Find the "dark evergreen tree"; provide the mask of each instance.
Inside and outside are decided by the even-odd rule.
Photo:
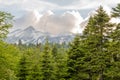
[[[116,4],[118,5],[114,8],[111,9],[113,9],[112,13],[112,17],[120,17],[120,4]]]
[[[84,65],[83,67],[84,61],[83,60],[85,55],[84,52],[84,50],[80,47],[84,46],[82,45],[80,35],[77,35],[74,40],[70,45],[70,47],[68,51],[68,59],[67,63],[68,71],[67,70],[68,74],[67,79],[70,80],[83,80],[88,78],[87,72],[86,74],[84,71]]]
[[[41,64],[41,79],[44,80],[54,80],[55,78],[54,72],[55,74],[54,69],[54,65],[53,58],[51,53],[51,49],[48,41],[47,39],[46,42],[44,46],[44,50],[42,56],[40,64]]]
[[[55,60],[56,60],[58,53],[57,45],[55,44],[53,45],[52,46],[52,55]]]
[[[59,53],[57,57],[57,60],[54,62],[56,62],[56,66],[55,64],[56,68],[56,80],[65,80],[65,79],[67,75],[67,54],[64,52],[63,54]]]
[[[110,18],[103,9],[103,8],[101,5],[97,11],[96,11],[97,13],[93,16],[90,17],[88,24],[85,29],[83,33],[83,35],[85,38],[85,45],[86,55],[87,53],[86,59],[90,59],[89,60],[86,64],[90,66],[86,68],[86,69],[91,72],[88,73],[92,73],[88,75],[90,76],[91,74],[91,80],[96,79],[101,80],[105,79],[104,75],[105,76],[108,65],[110,66],[111,53],[108,53],[108,46],[107,46],[109,39],[111,31],[112,33],[113,24],[109,22],[110,20]]]
[[[53,44],[55,45],[52,45],[52,54],[54,61],[54,66],[55,72],[56,80],[64,80],[64,79],[67,74],[67,54],[63,51],[65,50],[61,49],[57,44]],[[60,51],[62,50],[62,52]],[[58,48],[59,48],[59,49],[58,50]]]
[[[42,74],[41,76],[40,72],[41,74],[39,64],[37,64],[33,63],[33,67],[31,64],[32,67],[31,72],[29,79],[30,80],[43,80],[41,78]]]
[[[25,55],[24,53],[19,62],[18,68],[18,71],[17,76],[19,80],[27,80],[28,72],[28,64],[27,66],[28,63]]]
[[[21,46],[22,44],[21,38],[18,42],[18,45]]]
[[[31,54],[29,58],[30,63],[31,61],[30,67],[30,71],[29,80],[42,80],[41,77],[41,66],[40,68],[41,64],[39,64],[39,62],[41,58],[41,53],[39,48],[37,47],[33,48],[30,49]]]
[[[112,33],[111,31],[111,34],[110,39],[111,39],[109,43],[109,51],[111,54],[112,58],[111,59],[112,65],[109,70],[107,75],[109,76],[109,80],[119,80],[120,78],[120,68],[119,70],[120,64],[120,23],[119,23],[115,25],[115,29],[114,29]],[[117,7],[113,8],[112,14],[112,18],[113,17],[119,18],[120,16],[120,4],[118,4]]]

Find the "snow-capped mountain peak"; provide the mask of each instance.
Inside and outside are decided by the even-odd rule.
[[[32,27],[34,26],[30,26],[25,29],[23,30],[29,33],[30,32],[32,32],[36,30]]]
[[[30,26],[22,30],[21,29],[15,30],[9,33],[9,34],[6,40],[8,43],[18,43],[19,40],[23,41],[21,42],[25,44],[34,43],[32,44],[40,43],[44,43],[47,36],[50,42],[60,43],[64,42],[68,42],[72,40],[74,36],[72,33],[66,33],[64,36],[63,34],[55,35],[49,34],[51,33],[37,31],[33,26]]]

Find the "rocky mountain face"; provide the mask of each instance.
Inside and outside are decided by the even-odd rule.
[[[6,41],[6,42],[11,43],[18,43],[19,40],[23,41],[21,42],[25,44],[34,43],[32,44],[40,43],[44,43],[46,38],[48,38],[49,42],[61,43],[65,42],[69,42],[73,39],[75,35],[71,33],[65,33],[56,35],[52,35],[52,34],[46,32],[42,32],[38,31],[31,26],[30,26],[26,28],[22,30],[23,29],[18,29],[13,31],[9,33],[7,38]]]

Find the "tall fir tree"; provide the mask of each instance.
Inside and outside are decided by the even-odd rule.
[[[41,75],[41,71],[40,73],[41,70],[39,64],[38,62],[38,64],[34,63],[32,63],[34,64],[30,66],[32,66],[31,73],[29,79],[30,80],[42,80]]]
[[[18,69],[17,76],[19,80],[27,80],[28,72],[28,66],[27,63],[28,65],[27,58],[25,57],[28,57],[24,55],[26,54],[23,54],[20,60],[18,65]]]
[[[115,8],[111,8],[113,9],[112,13],[112,17],[120,17],[120,3],[118,4],[117,5]]]
[[[50,45],[47,39],[46,42],[44,46],[44,49],[42,54],[41,63],[40,61],[41,67],[41,79],[44,80],[55,80],[55,77],[54,73],[55,75],[54,66],[53,57],[51,53],[51,50]]]
[[[57,58],[58,51],[57,46],[58,45],[54,44],[52,46],[52,52],[51,50],[53,58],[56,60]]]
[[[112,76],[109,76],[109,80],[119,80],[120,78],[120,68],[119,70],[120,64],[120,23],[117,23],[115,26],[115,28],[111,34],[110,38],[111,40],[109,43],[109,52],[111,52],[112,60],[111,58],[112,63],[112,67],[111,65],[108,75],[110,75]],[[113,16],[111,17],[120,18],[120,4],[118,4],[115,8],[113,8],[112,15]]]
[[[82,44],[81,39],[79,34],[77,35],[76,36],[73,41],[70,45],[70,47],[68,51],[68,59],[67,63],[68,71],[67,69],[68,74],[67,78],[66,76],[67,80],[83,80],[88,78],[88,74],[84,72],[84,65],[83,67],[84,61],[83,60],[85,56],[84,51],[82,48],[83,45]]]
[[[66,78],[67,72],[67,55],[62,49],[62,51],[61,53],[61,49],[58,45],[57,47],[57,44],[54,44],[52,47],[52,54],[54,61],[55,72],[56,80],[64,80],[65,76]],[[63,51],[65,53],[62,53]],[[58,50],[58,48],[59,48],[59,49]]]
[[[89,66],[87,67],[88,69],[86,70],[91,71],[88,73],[92,73],[90,78],[92,80],[96,79],[101,80],[105,79],[105,77],[103,76],[105,76],[108,65],[112,64],[110,62],[111,56],[110,58],[111,53],[108,53],[108,46],[107,46],[109,39],[110,34],[112,31],[113,26],[114,26],[113,24],[109,22],[110,20],[110,18],[103,9],[103,8],[101,5],[98,10],[97,10],[95,15],[90,17],[88,24],[85,29],[83,33],[83,35],[85,38],[85,48],[87,55],[86,59],[88,56],[89,61],[87,62]]]
[[[42,64],[40,62],[42,58],[42,53],[40,49],[41,48],[36,47],[38,48],[33,50],[34,51],[32,56],[33,58],[31,60],[35,59],[34,60],[33,62],[32,60],[32,65],[33,63],[32,67],[32,71],[31,74],[32,72],[31,76],[31,80],[42,80],[41,74],[42,76],[41,70],[41,66]],[[34,55],[34,56],[33,57],[33,55]]]

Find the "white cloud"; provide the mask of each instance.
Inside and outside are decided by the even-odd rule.
[[[48,11],[41,16],[40,16],[41,15],[37,13],[39,12],[35,12],[35,11],[33,12],[29,12],[21,18],[16,20],[15,25],[18,29],[19,28],[24,27],[24,28],[30,26],[30,25],[35,27],[37,29],[41,31],[46,31],[53,34],[56,34],[68,32],[76,32],[75,30],[77,27],[77,32],[81,32],[79,31],[78,30],[80,22],[82,22],[83,18],[80,16],[79,12],[75,11],[70,12],[68,11],[60,15],[57,15],[51,11]],[[38,18],[39,15],[39,19]],[[40,21],[37,21],[38,20]],[[19,25],[21,26],[18,26]]]
[[[118,23],[116,24],[120,23],[120,18],[113,18],[109,21],[113,23]]]
[[[82,18],[79,12],[75,11],[71,12],[65,12],[64,14],[58,15],[57,14],[47,10],[51,10],[53,11],[58,10],[78,10],[93,9],[91,8],[95,9],[101,5],[103,5],[105,10],[109,15],[110,13],[111,7],[117,5],[115,4],[120,3],[120,0],[91,0],[93,1],[89,0],[10,0],[0,0],[0,10],[8,11],[9,12],[13,13],[16,18],[21,17],[21,18],[15,20],[15,24],[16,28],[27,27],[31,25],[38,29],[42,31],[46,30],[47,31],[54,34],[58,33],[67,32],[81,32],[80,29],[79,25],[83,19]],[[46,11],[49,11],[46,13],[42,13]],[[23,17],[20,16],[24,15],[23,16]]]
[[[34,10],[35,11],[27,11],[26,14],[21,17],[16,19],[14,22],[14,26],[17,28],[25,28],[32,25],[32,26],[36,26],[35,25],[39,20],[42,15],[40,15],[38,11]]]
[[[50,15],[49,14],[45,15],[44,14],[42,18],[41,16],[40,22],[37,24],[39,29],[44,29],[44,30],[54,34],[57,34],[67,32],[73,32],[73,29],[77,28],[78,27],[79,27],[80,22],[83,20],[79,13],[77,12],[73,12],[75,11],[71,12],[66,12],[63,14],[58,16],[54,14]]]

